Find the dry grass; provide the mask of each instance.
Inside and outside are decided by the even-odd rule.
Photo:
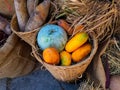
[[[75,27],[82,24],[84,27],[83,29],[84,31],[89,32],[95,32],[97,37],[99,41],[99,42],[103,41],[108,38],[110,38],[113,33],[115,29],[116,24],[118,21],[118,11],[117,7],[115,3],[108,2],[103,0],[104,1],[98,0],[59,0],[59,3],[58,0],[54,0],[54,6],[55,8],[52,14],[54,14],[51,16],[54,16],[54,20],[56,20],[64,17],[64,20],[65,18],[67,22],[71,24],[71,28],[73,28],[75,29]],[[82,30],[78,31],[80,30],[76,31],[74,30],[73,33],[74,36],[77,32],[83,31]],[[52,19],[53,21],[53,18]]]
[[[109,64],[110,70],[110,74],[113,75],[120,75],[120,37],[118,33],[117,37],[115,37],[111,40],[107,49],[104,54],[105,55],[108,57]],[[119,37],[119,38],[118,39],[118,37]]]
[[[94,82],[89,81],[91,80],[87,80],[82,82],[81,81],[79,88],[76,90],[102,90],[104,89],[100,88],[100,85],[96,87],[94,86]]]

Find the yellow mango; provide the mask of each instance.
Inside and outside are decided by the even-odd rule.
[[[67,66],[71,65],[71,54],[66,51],[62,51],[60,54],[61,64],[63,66]]]
[[[87,41],[89,37],[87,33],[85,32],[80,32],[78,33],[68,41],[65,47],[66,51],[71,52],[72,52],[81,46]]]
[[[78,62],[82,60],[84,58],[90,53],[92,48],[91,44],[87,43],[83,45],[76,50],[72,53],[72,59],[74,62]]]

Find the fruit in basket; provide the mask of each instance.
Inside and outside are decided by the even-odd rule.
[[[53,64],[58,64],[60,61],[60,57],[59,53],[55,48],[51,47],[47,48],[43,51],[43,58],[46,63],[52,64],[55,65]]]
[[[85,27],[81,24],[77,24],[79,25],[75,25],[74,30],[75,33],[80,31]]]
[[[63,28],[69,35],[72,35],[73,31],[73,30],[70,26],[65,20],[61,19],[59,20],[58,20],[57,24]]]
[[[84,58],[90,53],[92,48],[91,44],[87,43],[83,45],[76,50],[72,53],[72,59],[74,62],[78,62],[82,60]]]
[[[61,64],[63,66],[67,66],[71,65],[71,54],[66,51],[62,51],[60,54]]]
[[[87,33],[85,32],[80,32],[78,33],[68,41],[65,47],[66,51],[71,52],[72,52],[77,49],[81,46],[87,41],[89,37]]]
[[[46,24],[48,25],[43,26],[38,33],[37,38],[37,42],[39,47],[43,50],[49,47],[53,47],[57,49],[58,51],[62,51],[64,48],[67,41],[67,35],[65,31],[64,32],[63,28],[59,27],[61,26],[50,24]]]

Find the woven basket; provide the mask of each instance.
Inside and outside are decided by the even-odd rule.
[[[32,58],[30,54],[31,52],[31,47],[19,38],[18,39],[17,35],[13,34],[11,34],[8,38],[6,42],[0,49],[0,78],[8,77],[11,78],[20,76],[25,75],[31,72],[35,67],[35,62],[32,60],[34,60],[33,56]]]
[[[34,40],[37,38],[35,37],[38,31],[38,29],[33,30],[28,32],[20,32],[20,30],[18,24],[16,15],[14,15],[11,21],[11,27],[12,31],[16,34],[26,42],[30,45],[35,48],[35,45]]]
[[[92,50],[90,54],[87,58],[76,64],[69,66],[59,66],[51,65],[46,63],[42,60],[41,55],[38,51],[37,46],[36,49],[32,48],[33,52],[33,54],[38,61],[43,64],[43,66],[47,67],[46,68],[57,80],[69,82],[77,79],[83,74],[93,58],[96,52],[98,46],[98,42],[95,36],[93,35],[95,34],[90,34],[90,35],[92,42],[93,46]]]

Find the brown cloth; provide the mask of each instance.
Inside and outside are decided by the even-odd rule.
[[[19,38],[14,34],[11,34],[8,38],[6,42],[0,49],[0,78],[9,77],[11,78],[27,74],[29,73],[34,69],[35,65],[34,59],[31,55],[30,52],[31,54],[31,47]]]

